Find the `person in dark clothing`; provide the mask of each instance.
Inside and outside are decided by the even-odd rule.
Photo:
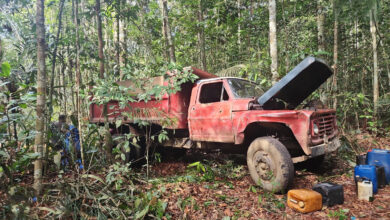
[[[65,144],[68,151],[69,151],[72,145],[73,150],[75,153],[76,162],[79,166],[80,169],[83,169],[81,160],[80,141],[79,132],[77,128],[75,126],[71,125],[69,126],[69,130],[66,134],[65,139]]]
[[[62,164],[62,166],[66,166],[68,163],[68,151],[65,144],[66,138],[66,134],[68,133],[69,127],[66,122],[66,115],[59,115],[58,122],[55,122],[50,125],[50,143],[53,148],[57,153],[54,157],[54,161],[59,168]]]
[[[79,132],[77,128],[73,125],[68,125],[66,122],[66,115],[60,115],[58,122],[52,123],[50,127],[51,133],[51,137],[50,141],[54,149],[61,153],[61,161],[60,165],[64,167],[68,165],[71,158],[74,158],[75,162],[76,162],[80,169],[83,169],[81,161],[80,142]],[[57,153],[57,159],[59,156]]]

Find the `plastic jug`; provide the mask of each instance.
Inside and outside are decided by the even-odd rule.
[[[376,171],[378,186],[378,188],[384,188],[386,184],[386,181],[385,170],[383,166],[376,166]]]
[[[367,164],[372,165],[376,165],[383,166],[385,170],[386,181],[386,185],[390,183],[390,150],[374,149],[367,153]]]
[[[320,183],[315,185],[312,189],[315,191],[319,192],[322,196],[322,202],[324,206],[328,206],[330,207],[337,204],[343,204],[344,200],[344,197],[343,186],[341,185],[330,183]]]
[[[322,208],[322,198],[321,194],[313,190],[307,189],[294,189],[288,191],[287,205],[291,208],[297,211],[302,213],[306,213],[315,211],[323,209]]]
[[[374,195],[378,191],[377,182],[376,168],[375,166],[367,165],[359,165],[355,167],[354,172],[355,173],[354,176],[356,183],[357,181],[357,179],[361,178],[362,179],[366,179],[371,181],[373,186],[373,191]]]
[[[361,180],[363,181],[358,181],[357,185],[358,197],[359,200],[373,201],[373,185],[371,181],[367,180]]]
[[[367,163],[367,154],[359,154],[361,155],[356,155],[356,165],[366,165]]]

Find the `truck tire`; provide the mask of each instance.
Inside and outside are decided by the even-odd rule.
[[[254,140],[250,145],[247,152],[247,163],[250,175],[255,183],[263,188],[264,190],[272,192],[284,192],[292,183],[294,176],[294,166],[291,157],[289,153],[283,144],[276,139],[271,137],[261,137]]]
[[[131,162],[131,164],[136,166],[142,164],[143,164],[143,162],[141,158],[143,157],[145,152],[144,147],[144,138],[139,138],[142,140],[139,140],[137,144],[140,146],[136,146],[133,144],[132,143],[130,139],[129,142],[130,152],[125,152],[125,163],[127,163]]]

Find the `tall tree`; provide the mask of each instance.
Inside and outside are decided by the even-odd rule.
[[[325,22],[325,10],[323,0],[317,0],[317,33],[318,47],[318,51],[324,52],[325,50],[325,45],[324,34],[325,26],[324,28]]]
[[[325,43],[324,37],[325,30],[324,32],[325,26],[324,28],[325,22],[325,9],[323,4],[324,4],[323,0],[317,0],[317,39],[318,51],[323,53],[324,51],[325,53]],[[327,99],[326,86],[326,85],[322,85],[319,90],[320,95],[320,99],[326,106],[328,101]],[[318,56],[325,59],[325,55],[321,55]]]
[[[167,0],[161,0],[162,8],[162,13],[163,27],[163,31],[165,32],[164,36],[166,36],[167,49],[169,52],[170,62],[176,62],[175,49],[174,41],[173,40],[170,25],[168,17],[168,6]]]
[[[39,157],[35,160],[34,167],[34,188],[37,195],[41,194],[42,190],[42,179],[43,157],[44,151],[45,129],[45,115],[46,93],[46,75],[45,52],[46,48],[45,41],[45,35],[44,12],[44,0],[36,0],[36,24],[37,46],[37,95],[36,116],[37,114],[36,123],[35,150]]]
[[[334,97],[333,98],[333,108],[336,109],[337,105],[337,98],[336,94],[337,90],[337,85],[338,65],[338,25],[339,27],[338,20],[338,15],[339,11],[338,9],[337,0],[333,0],[333,4],[334,22],[333,34],[334,36],[333,55],[333,70],[334,72],[332,80],[332,92]]]
[[[238,36],[237,37],[237,41],[239,53],[241,56],[241,47],[242,49],[241,40],[241,16],[242,18],[241,9],[241,0],[237,0],[237,4],[238,16],[237,32]]]
[[[206,57],[205,48],[205,38],[204,34],[203,13],[203,1],[201,0],[199,0],[198,5],[198,39],[199,57],[199,61],[200,65],[203,70],[207,71]]]
[[[101,11],[100,0],[96,0],[95,5],[96,14],[97,18],[98,40],[99,60],[99,78],[103,79],[104,77],[105,69],[104,64],[105,60],[103,50],[104,47],[102,30]],[[107,116],[108,109],[107,104],[104,104],[103,109],[103,115],[105,120],[104,125],[105,123],[105,133],[104,137],[105,143],[105,150],[107,154],[107,159],[110,161],[112,157],[111,153],[112,145],[113,145],[111,133],[110,133],[109,129],[108,114]]]
[[[374,111],[374,115],[378,114],[377,113],[378,103],[379,94],[378,73],[378,68],[377,47],[377,39],[376,37],[377,33],[377,29],[376,29],[378,24],[376,22],[376,0],[375,3],[373,7],[371,8],[370,13],[370,29],[372,38],[372,42],[373,62],[373,95]]]
[[[124,78],[123,77],[123,72],[122,70],[124,66],[125,68],[126,62],[126,50],[127,52],[126,46],[127,48],[126,41],[127,40],[126,37],[127,34],[126,29],[126,23],[123,14],[125,6],[125,1],[123,2],[121,2],[120,10],[119,27],[119,44],[120,52],[119,63],[119,67],[120,79]],[[122,1],[124,0],[120,0],[118,1]]]
[[[270,48],[271,64],[272,84],[276,83],[279,77],[277,68],[278,66],[278,62],[277,41],[277,32],[276,11],[276,0],[269,0],[269,36]]]
[[[81,119],[82,115],[81,108],[81,103],[82,101],[80,97],[80,93],[82,82],[80,66],[80,45],[79,28],[80,24],[79,13],[79,0],[75,0],[74,8],[75,14],[74,18],[75,20],[75,28],[76,40],[75,38],[76,44],[76,76],[76,94],[77,92],[76,103],[77,121],[78,129],[80,137],[79,139],[80,143],[80,148],[82,163],[84,163],[83,145],[82,140]]]
[[[104,46],[102,32],[102,28],[101,9],[100,0],[96,0],[95,5],[96,14],[97,18],[97,22],[98,38],[98,47],[99,65],[99,76],[100,78],[104,78],[104,74],[105,70],[104,63],[104,61],[105,63],[103,50]]]
[[[54,88],[54,79],[56,63],[57,53],[58,44],[62,27],[62,16],[64,5],[65,0],[61,0],[60,3],[58,18],[58,27],[56,35],[54,47],[53,52],[51,71],[50,85],[49,102],[49,115],[51,115],[53,107],[52,104]]]
[[[121,24],[120,20],[121,14],[120,16],[121,8],[121,0],[116,0],[116,8],[115,27],[115,37],[116,45],[115,43],[116,51],[116,61],[117,73],[120,77],[121,79],[121,43],[120,45],[121,39]]]
[[[2,40],[0,36],[0,63],[1,61],[3,56],[2,45]]]

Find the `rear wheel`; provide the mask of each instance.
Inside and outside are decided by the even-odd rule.
[[[123,162],[127,163],[131,162],[131,164],[140,164],[142,163],[142,159],[145,153],[144,146],[144,138],[140,136],[139,140],[134,143],[133,140],[129,140],[129,150],[131,151],[126,151],[125,149],[121,149],[124,150],[125,157],[125,161]]]
[[[268,137],[262,137],[254,140],[250,145],[247,152],[247,162],[249,171],[252,178],[255,183],[260,186],[264,189],[268,191],[275,192],[284,192],[288,186],[292,184],[293,179],[294,175],[294,166],[291,157],[289,153],[283,144],[274,138]]]

